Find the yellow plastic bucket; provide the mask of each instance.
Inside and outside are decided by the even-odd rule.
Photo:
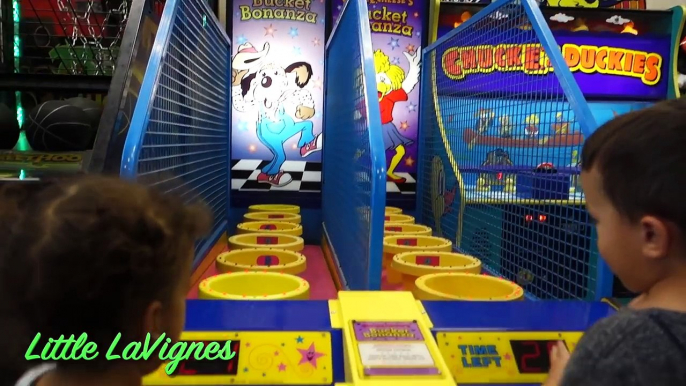
[[[391,264],[391,269],[400,272],[404,289],[410,291],[414,291],[416,278],[426,275],[450,272],[480,274],[482,265],[480,260],[472,256],[451,252],[432,252],[420,251],[418,252],[407,252],[395,255]]]
[[[524,299],[524,291],[519,285],[504,279],[492,276],[463,273],[454,273],[440,273],[421,276],[416,280],[414,294],[416,299],[421,300],[452,300],[475,301],[515,301]]]
[[[202,299],[235,300],[305,300],[309,298],[310,287],[307,281],[299,277],[282,273],[251,271],[246,272],[237,272],[220,274],[206,279],[200,283],[198,297]]]
[[[401,223],[385,222],[384,227],[384,236],[389,236],[402,234],[405,235],[430,236],[432,235],[432,229],[429,227],[424,225],[407,223]]]
[[[390,268],[394,256],[401,253],[410,252],[428,251],[435,252],[448,252],[452,251],[452,242],[444,238],[428,236],[404,235],[385,236],[383,243],[383,268]],[[401,280],[401,273],[392,269],[387,269],[387,281],[390,283],[399,283]]]
[[[244,222],[260,221],[281,222],[287,222],[297,224],[301,224],[301,217],[299,214],[280,212],[249,212],[244,215]]]
[[[301,237],[282,234],[270,233],[247,233],[243,234],[235,235],[229,238],[229,245],[231,250],[238,250],[252,248],[270,248],[294,251],[299,252],[304,248],[304,242]]]
[[[250,205],[248,208],[248,212],[276,212],[287,213],[300,214],[300,207],[296,205],[278,204],[258,204],[256,205]]]
[[[238,224],[237,229],[237,234],[256,233],[275,233],[296,236],[301,236],[303,232],[302,226],[294,223],[265,221],[253,221],[251,222],[246,222]]]
[[[306,268],[306,257],[298,252],[277,249],[263,248],[256,248],[254,249],[241,249],[223,253],[217,256],[216,261],[216,269],[221,273],[232,272],[249,271],[280,272],[295,275],[302,273]]]
[[[400,208],[388,206],[386,207],[385,208],[385,213],[386,215],[391,214],[402,214],[402,209]]]
[[[390,214],[386,213],[385,216],[385,222],[404,223],[413,223],[415,222],[415,218],[413,216],[401,214]]]

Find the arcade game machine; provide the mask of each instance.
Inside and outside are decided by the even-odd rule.
[[[115,143],[109,139],[126,133],[133,108],[133,102],[121,103],[126,99],[136,95],[135,62],[146,63],[152,40],[138,33],[145,30],[154,37],[156,31],[154,11],[156,1],[120,1],[90,0],[66,2],[9,0],[2,2],[3,58],[0,79],[0,121],[0,177],[1,181],[30,180],[81,172],[102,172],[105,158],[115,163],[121,152],[109,147]],[[157,4],[157,14],[162,10]]]
[[[300,244],[293,252],[302,254],[307,263],[304,271],[297,273],[312,283],[312,295],[319,299],[335,298],[336,289],[321,248],[322,198],[322,151],[325,132],[323,121],[324,97],[324,49],[326,42],[326,25],[328,2],[266,2],[247,0],[227,2],[226,32],[233,42],[230,61],[231,73],[228,82],[231,99],[227,107],[230,111],[230,198],[228,217],[228,237],[240,237],[251,226],[246,223],[254,221],[250,214],[256,207],[266,208],[265,212],[286,210],[298,229],[290,229],[293,240],[255,239],[248,243],[254,247],[279,247],[294,241]],[[273,117],[275,124],[288,128],[262,135],[266,127],[260,117],[266,111],[271,116],[282,109],[284,113]],[[197,272],[203,279],[218,274],[213,257],[208,256]],[[265,218],[269,221],[260,225],[266,227],[281,227],[272,220],[283,222],[284,218]],[[267,263],[284,262],[285,255],[268,259]],[[272,75],[270,67],[277,69]],[[189,296],[196,296],[194,290]]]
[[[553,341],[563,340],[572,351],[582,332],[599,319],[612,314],[613,310],[607,304],[598,302],[435,302],[436,296],[428,292],[415,297],[409,292],[341,291],[336,300],[303,300],[275,301],[261,296],[261,287],[237,300],[224,300],[232,286],[219,287],[211,278],[199,287],[206,300],[188,300],[185,330],[173,351],[179,354],[143,381],[147,385],[226,385],[231,384],[268,385],[350,385],[439,386],[475,384],[541,384],[549,367],[548,348]],[[350,96],[346,103],[330,105],[350,120],[342,128],[356,128],[351,143],[341,142],[339,150],[354,165],[360,158],[359,169],[347,168],[342,178],[355,183],[344,193],[356,197],[354,202],[371,206],[358,217],[384,213],[384,201],[374,201],[379,191],[375,182],[371,186],[355,179],[368,168],[384,170],[379,156],[370,156],[371,168],[357,147],[367,142],[365,150],[377,153],[381,142],[378,133],[369,137],[367,127],[378,127],[379,121],[365,121],[346,113],[357,109],[359,103],[368,104],[369,117],[376,116],[373,84],[371,52],[362,43],[369,35],[354,29],[367,12],[364,0],[349,0],[342,17],[345,23],[339,33],[346,39],[331,39],[329,49],[336,50],[340,47],[365,49],[364,54],[348,56],[362,68],[340,67],[338,94]],[[156,74],[165,73],[180,55],[168,49],[176,44],[177,36],[191,28],[197,33],[196,40],[208,45],[207,50],[183,50],[182,54],[193,57],[186,63],[207,70],[216,65],[213,75],[223,82],[228,75],[228,60],[205,63],[200,59],[211,52],[220,52],[228,58],[230,42],[221,32],[217,21],[208,18],[207,27],[199,28],[209,7],[201,0],[177,1],[168,0],[160,25],[165,34],[157,35],[151,61],[160,61],[147,69],[140,98],[148,98],[147,104],[139,103],[134,114],[134,122],[146,111],[152,111],[150,119],[126,136],[132,141],[137,134],[141,143],[140,154],[154,143],[147,137],[159,128],[172,126],[172,122],[160,123],[155,117],[155,106],[165,98],[181,98],[183,93],[160,95],[160,87],[149,87],[148,79],[159,79]],[[363,229],[340,229],[353,235],[346,251],[363,251],[370,248],[369,240],[362,237]],[[133,162],[123,162],[123,176],[138,177],[125,170],[141,170],[138,164],[155,160],[133,156]],[[164,163],[154,163],[148,171],[164,174]],[[223,277],[245,278],[252,273],[237,272]],[[195,88],[199,96],[209,96],[208,89]],[[376,181],[384,182],[384,174],[371,174]],[[297,287],[287,291],[305,293],[307,287]],[[127,147],[126,155],[136,155]]]
[[[488,4],[477,3],[441,2],[436,34],[440,38],[462,24],[480,29],[481,39],[465,33],[444,58],[444,66],[438,78],[444,88],[454,87],[440,102],[454,160],[436,158],[431,180],[426,178],[427,196],[422,199],[431,214],[429,223],[455,239],[460,249],[481,259],[492,273],[517,282],[535,299],[597,299],[613,296],[626,296],[620,282],[611,275],[597,254],[594,231],[584,207],[583,193],[578,182],[580,152],[585,136],[579,123],[582,118],[573,110],[570,101],[553,94],[557,86],[548,55],[528,34],[541,34],[528,20],[516,20],[505,10],[489,15],[489,22],[471,24]],[[590,113],[589,122],[600,125],[617,115],[642,108],[660,100],[679,97],[676,68],[684,16],[683,6],[663,11],[576,7],[570,8],[552,6],[550,2],[540,5],[541,13],[571,73],[571,79],[582,94],[577,102]],[[459,195],[453,212],[436,210],[436,204],[454,186]],[[427,146],[440,145],[441,139],[437,135],[428,139]],[[504,25],[511,29],[513,36],[522,36],[521,40],[507,37],[503,31]]]

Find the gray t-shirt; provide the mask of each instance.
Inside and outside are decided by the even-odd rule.
[[[686,313],[656,309],[638,310],[625,309],[597,323],[585,333],[572,355],[566,368],[561,386],[634,386],[654,386],[686,385]]]

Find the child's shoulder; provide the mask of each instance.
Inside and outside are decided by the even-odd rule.
[[[608,355],[619,349],[633,350],[639,348],[654,347],[658,344],[663,345],[671,345],[673,349],[683,349],[686,357],[686,313],[657,309],[634,310],[624,309],[607,318],[600,320],[585,333],[580,343],[581,348],[593,350],[595,354],[602,356]],[[666,348],[660,346],[660,351]]]
[[[598,322],[589,329],[584,336],[585,340],[600,340],[607,343],[614,342],[620,343],[629,340],[639,340],[649,337],[655,338],[655,335],[664,335],[673,333],[678,335],[686,333],[686,313],[660,309],[645,309],[641,310],[623,309],[613,315]]]
[[[627,309],[618,312],[614,315],[598,322],[586,332],[575,349],[565,372],[564,385],[573,385],[582,384],[593,385],[598,384],[613,385],[617,384],[630,385],[648,383],[634,383],[640,380],[654,380],[657,384],[672,385],[677,380],[686,384],[686,369],[682,365],[686,360],[686,313],[658,309],[636,310]]]

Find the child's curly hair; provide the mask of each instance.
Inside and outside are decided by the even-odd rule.
[[[45,338],[84,333],[104,352],[118,332],[140,339],[141,322],[138,318],[153,301],[167,302],[171,291],[179,282],[183,266],[191,264],[194,243],[209,229],[210,216],[203,207],[187,206],[179,199],[140,185],[102,176],[82,176],[46,183],[15,183],[0,188],[0,316],[0,329],[4,324],[13,328],[3,340],[15,344],[21,358],[31,340],[39,331]]]

